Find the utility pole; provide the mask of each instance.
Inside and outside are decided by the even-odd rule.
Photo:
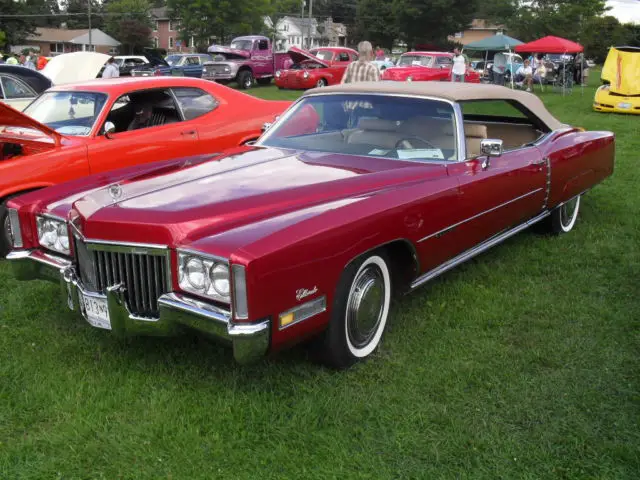
[[[91,15],[91,1],[93,0],[88,0],[88,16],[89,36],[89,51],[92,51],[92,34]]]
[[[301,46],[304,50],[304,28],[303,24],[304,16],[304,11],[306,4],[305,0],[302,0],[301,5]]]
[[[312,21],[311,23],[312,18],[312,14],[313,0],[309,0],[309,49],[313,48],[312,47]]]

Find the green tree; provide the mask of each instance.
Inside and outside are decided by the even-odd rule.
[[[0,48],[4,47],[6,39],[6,34],[3,32],[5,31],[0,30]]]
[[[5,46],[8,48],[13,45],[20,44],[27,36],[35,31],[36,25],[28,18],[22,17],[0,17],[0,29],[5,33]],[[17,2],[13,0],[0,0],[0,12],[5,15],[20,15],[30,13],[25,2]]]
[[[370,40],[374,47],[381,46],[391,50],[395,42],[400,36],[399,22],[397,16],[397,4],[389,1],[381,0],[358,0],[356,9],[355,22],[351,31],[350,36],[354,38]]]
[[[448,36],[467,27],[471,22],[477,10],[476,0],[395,0],[394,5],[398,28],[410,48],[421,43],[440,44],[445,43]]]
[[[148,0],[113,0],[108,4],[107,9],[108,14],[105,26],[105,32],[121,42],[121,50],[131,53],[135,50],[150,45],[151,23],[151,18],[150,13],[151,5]]]
[[[608,15],[603,17],[595,17],[589,20],[585,25],[584,32],[582,36],[582,43],[585,49],[586,56],[593,58],[596,62],[601,63],[605,60],[611,46],[627,45],[629,38],[628,30],[614,17]]]
[[[62,5],[62,13],[75,14],[64,19],[64,20],[68,29],[85,29],[89,28],[89,19],[88,15],[89,9],[89,1],[91,1],[91,10],[92,14],[91,21],[91,28],[104,29],[104,17],[98,14],[103,12],[102,4],[97,0],[63,0]]]

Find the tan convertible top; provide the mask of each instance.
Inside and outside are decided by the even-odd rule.
[[[565,125],[558,121],[546,108],[541,100],[533,94],[496,85],[429,81],[425,82],[407,82],[381,81],[379,82],[365,82],[345,84],[313,89],[306,92],[304,96],[321,93],[372,93],[426,96],[440,98],[454,102],[476,100],[506,100],[515,101],[521,104],[530,111],[552,130],[560,129]]]

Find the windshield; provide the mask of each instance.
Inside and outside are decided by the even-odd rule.
[[[231,49],[244,50],[248,51],[252,50],[253,42],[252,40],[235,40],[231,43],[230,47]]]
[[[547,57],[549,61],[553,62],[562,63],[564,59],[565,63],[566,62],[570,61],[572,57],[570,55],[556,54],[548,54]]]
[[[429,67],[433,61],[433,57],[429,56],[415,55],[402,55],[399,60],[398,65],[415,65]]]
[[[285,117],[265,133],[260,141],[260,145],[307,151],[316,151],[403,160],[424,161],[457,159],[455,117],[452,105],[443,101],[381,95],[359,95],[334,94],[307,97],[297,103]]]
[[[314,56],[324,61],[328,61],[332,60],[333,56],[333,52],[329,50],[314,50],[310,52],[313,56]]]
[[[89,92],[49,92],[43,94],[25,109],[24,113],[41,123],[62,134],[77,136],[85,136],[89,135],[101,110],[107,99],[107,94]]]
[[[167,63],[171,66],[177,65],[181,59],[183,57],[180,55],[170,55],[165,58],[165,59]]]

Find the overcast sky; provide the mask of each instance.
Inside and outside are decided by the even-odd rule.
[[[616,17],[622,23],[640,23],[640,0],[608,0],[607,5],[613,8],[607,13]]]

